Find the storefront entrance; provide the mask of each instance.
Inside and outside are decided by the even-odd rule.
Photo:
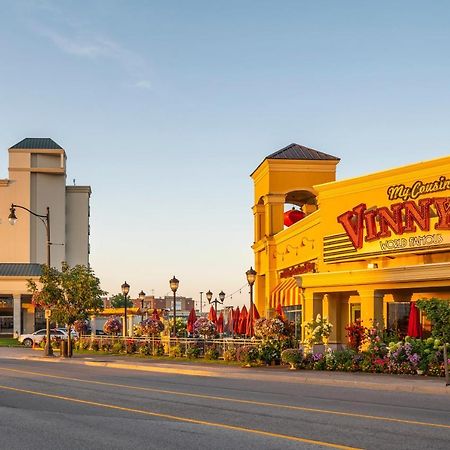
[[[13,335],[13,297],[0,297],[0,335]]]

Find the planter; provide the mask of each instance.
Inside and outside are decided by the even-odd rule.
[[[319,353],[325,354],[325,345],[323,344],[314,344],[313,347],[313,352],[314,354]]]
[[[289,371],[290,370],[298,370],[297,366],[293,363],[290,363]]]

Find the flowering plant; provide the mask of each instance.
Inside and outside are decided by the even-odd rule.
[[[80,334],[86,334],[88,328],[87,323],[85,320],[76,320],[73,325],[74,330]]]
[[[360,351],[361,347],[364,342],[366,338],[366,328],[362,324],[359,319],[352,323],[346,326],[345,329],[347,331],[348,345],[350,348],[356,351]]]
[[[103,327],[103,331],[107,334],[117,334],[121,332],[122,328],[122,324],[120,320],[116,317],[110,317],[105,323]]]
[[[323,344],[329,337],[332,331],[333,326],[326,317],[322,317],[319,313],[316,318],[306,323],[305,329],[306,333],[306,337],[305,342],[310,349],[315,344]]]
[[[142,331],[142,335],[149,336],[161,333],[164,329],[164,325],[163,324],[160,320],[158,320],[151,318],[149,318],[141,322],[140,326]]]
[[[281,319],[277,318],[268,319],[264,318],[259,318],[255,323],[255,337],[265,339],[279,339],[286,335],[287,329],[286,325]]]
[[[205,317],[200,317],[194,324],[194,333],[206,337],[210,336],[214,334],[216,330],[216,327],[214,323],[207,318]]]

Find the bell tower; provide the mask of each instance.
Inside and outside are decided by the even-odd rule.
[[[255,285],[255,302],[259,311],[265,313],[266,307],[270,293],[270,288],[276,285],[276,271],[273,253],[277,250],[273,237],[284,230],[284,217],[285,205],[294,205],[301,208],[306,215],[312,214],[318,207],[314,185],[335,181],[336,177],[336,167],[340,159],[334,156],[306,147],[293,143],[267,156],[251,175],[254,183],[254,203],[252,208],[254,217],[254,242],[252,247],[255,254],[255,266],[257,273]]]

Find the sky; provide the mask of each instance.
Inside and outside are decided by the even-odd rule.
[[[170,293],[168,280],[174,275],[181,281],[178,294],[199,299],[199,291],[226,292],[226,305],[241,305],[249,299],[244,273],[253,263],[252,172],[268,154],[295,142],[341,158],[336,177],[342,179],[450,154],[450,2],[446,1],[253,1],[160,1],[116,0],[64,1],[0,0],[0,178],[7,178],[7,149],[26,137],[51,137],[67,151],[68,184],[91,185],[91,264],[104,289],[114,295],[126,279],[134,297],[141,290],[160,297]]]

